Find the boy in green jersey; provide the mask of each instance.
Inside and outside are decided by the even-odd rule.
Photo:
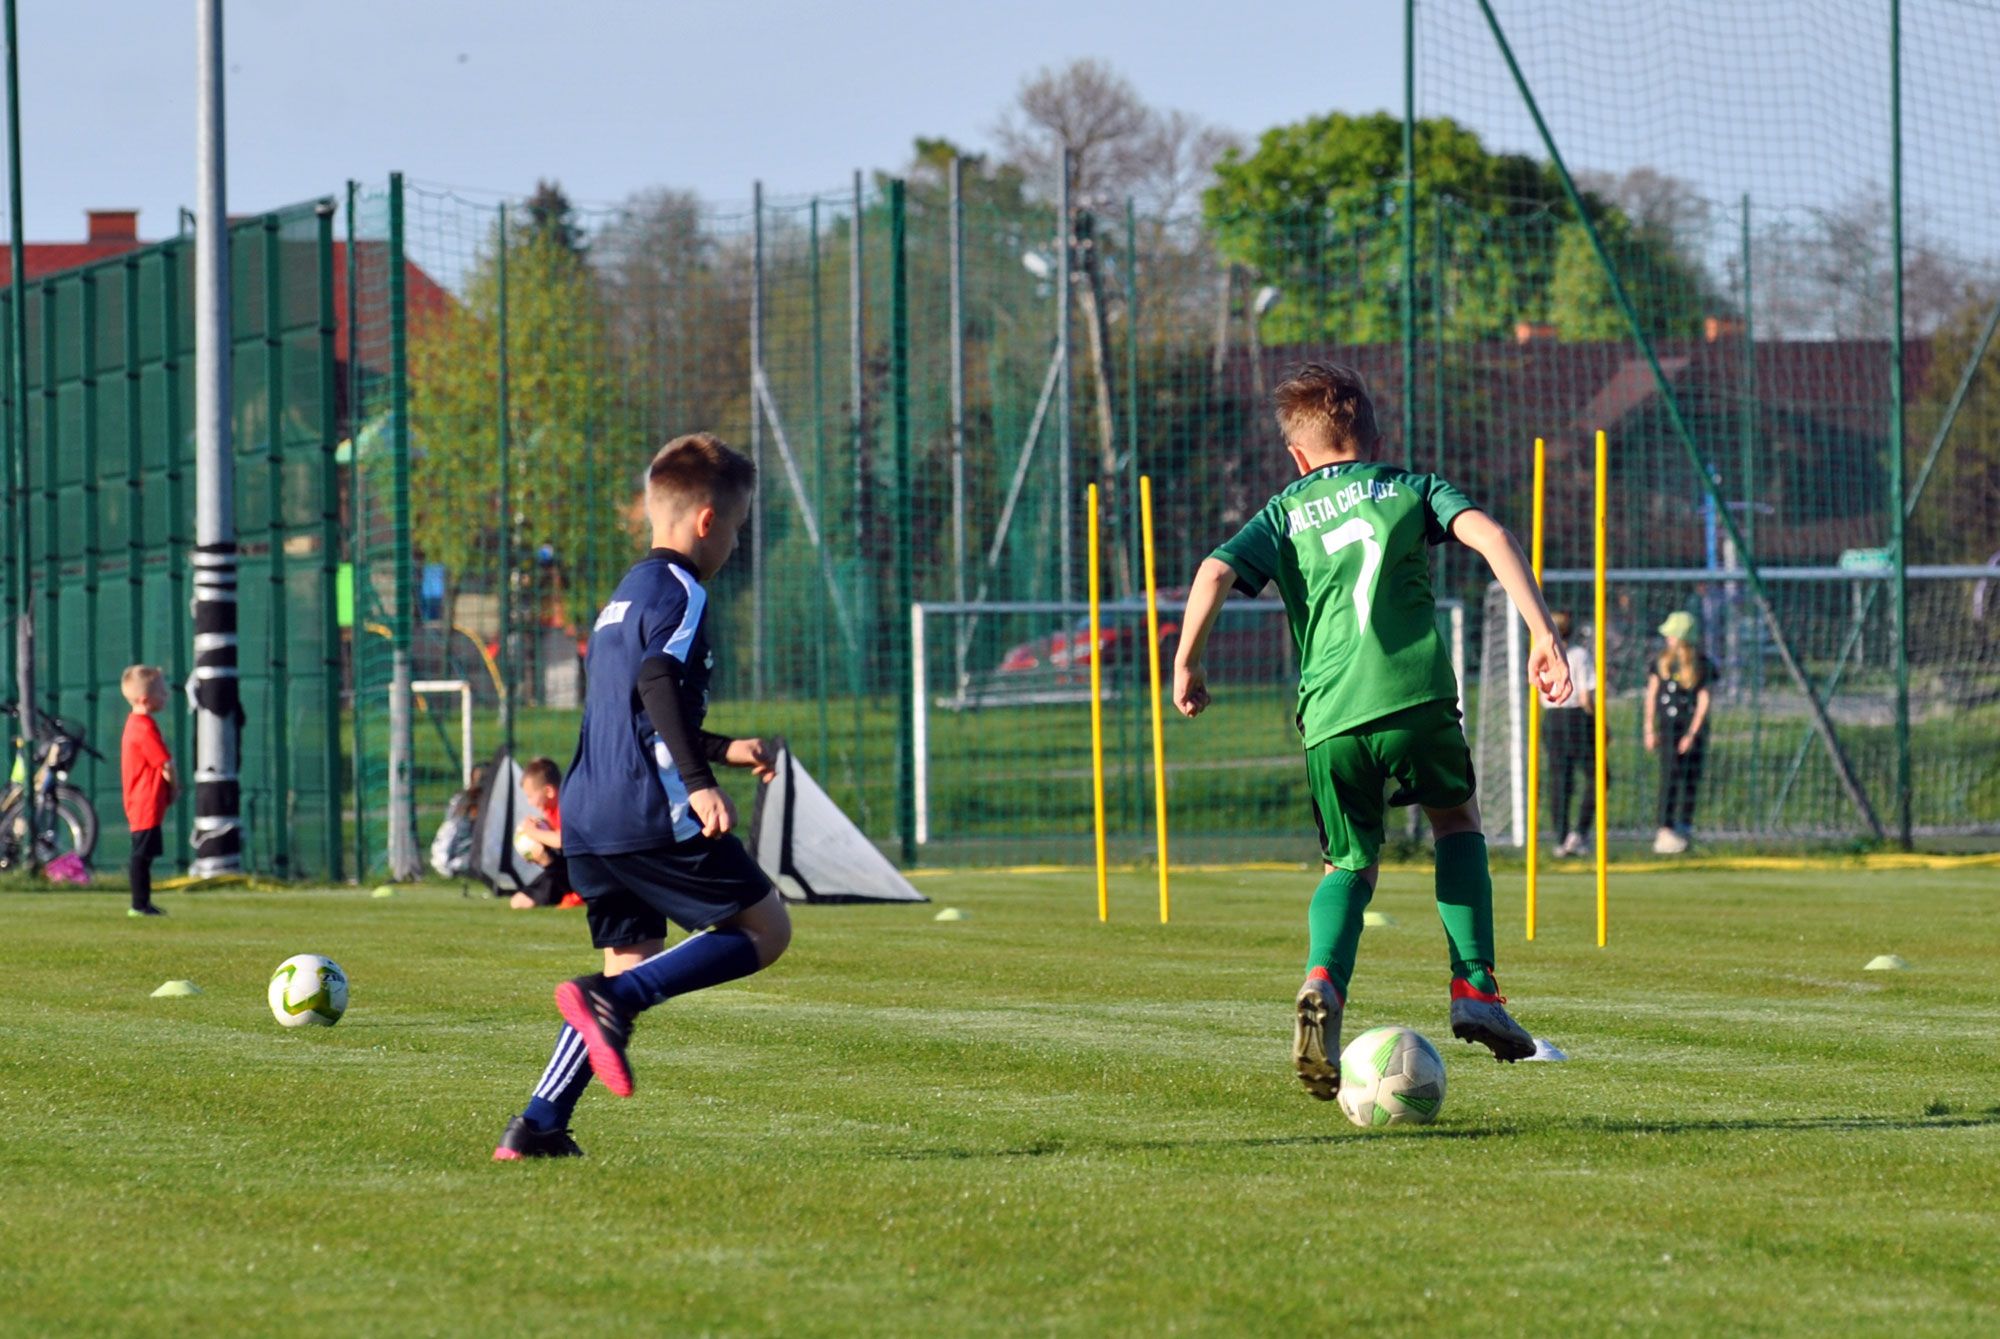
[[[1451,1021],[1456,1037],[1487,1046],[1500,1061],[1531,1056],[1535,1040],[1505,1011],[1495,980],[1491,885],[1470,757],[1460,723],[1455,676],[1436,627],[1428,548],[1451,537],[1482,555],[1529,625],[1531,679],[1551,704],[1572,692],[1564,648],[1520,547],[1508,532],[1441,478],[1404,471],[1372,459],[1380,441],[1371,401],[1358,373],[1316,362],[1302,367],[1275,390],[1276,413],[1289,453],[1301,476],[1202,563],[1191,585],[1175,660],[1174,702],[1183,715],[1197,717],[1210,703],[1202,652],[1230,589],[1253,595],[1274,581],[1285,605],[1301,666],[1296,720],[1306,753],[1307,777],[1325,863],[1309,912],[1308,976],[1297,997],[1293,1064],[1309,1093],[1325,1101],[1337,1096],[1340,1025],[1366,908],[1375,887],[1387,805],[1422,805],[1435,835],[1436,899],[1449,944]]]

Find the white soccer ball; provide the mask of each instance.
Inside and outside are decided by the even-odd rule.
[[[1411,1029],[1391,1026],[1372,1029],[1354,1038],[1340,1055],[1339,1105],[1353,1124],[1366,1128],[1389,1125],[1425,1124],[1435,1119],[1442,1105],[1446,1089],[1445,1066],[1438,1052],[1428,1040]]]
[[[514,851],[523,858],[532,862],[544,848],[526,831],[517,831],[513,839]]]
[[[280,965],[270,980],[267,990],[268,1003],[275,1018],[285,1027],[331,1026],[339,1021],[347,1007],[349,990],[346,974],[332,960],[313,954],[299,954],[288,959]]]

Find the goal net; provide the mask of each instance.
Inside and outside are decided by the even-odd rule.
[[[1867,839],[1895,833],[1897,650],[1886,568],[1773,567],[1759,573],[1800,672],[1792,673],[1740,571],[1721,569],[1615,569],[1610,573],[1604,699],[1608,705],[1610,829],[1623,837],[1649,834],[1658,826],[1659,760],[1643,748],[1643,703],[1649,668],[1664,646],[1657,629],[1668,613],[1685,609],[1699,619],[1703,648],[1719,667],[1695,817],[1697,833],[1710,841]],[[1961,727],[2000,708],[2000,567],[1912,566],[1908,573],[1911,782],[1920,835],[2000,834],[2000,748],[1990,730]],[[1496,582],[1485,592],[1472,694],[1475,752],[1486,832],[1496,844],[1522,845],[1526,827],[1527,697],[1525,626]],[[1587,571],[1557,570],[1544,577],[1549,604],[1576,617],[1575,644],[1593,646],[1591,577]],[[1545,767],[1543,831],[1552,827]]]

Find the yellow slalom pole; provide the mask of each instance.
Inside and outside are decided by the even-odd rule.
[[[1162,924],[1169,923],[1169,891],[1167,777],[1165,770],[1162,697],[1159,657],[1160,645],[1151,482],[1148,474],[1139,479],[1142,529],[1142,541],[1147,612],[1152,740],[1157,841],[1159,916]]]
[[[1100,922],[1108,922],[1108,894],[1102,706],[1102,661],[1100,641],[1100,555],[1098,486],[1093,482],[1087,489],[1087,527],[1091,743],[1097,904]]]
[[[1534,941],[1537,925],[1538,863],[1538,837],[1540,794],[1541,724],[1542,707],[1539,687],[1531,683],[1528,690],[1527,733],[1526,895],[1525,922],[1526,940]],[[1537,437],[1534,442],[1533,465],[1531,565],[1536,584],[1540,586],[1543,569],[1545,507],[1546,456],[1544,438]]]
[[[1608,449],[1606,433],[1600,429],[1595,434],[1594,497],[1593,650],[1595,691],[1593,707],[1594,789],[1596,801],[1594,843],[1595,865],[1597,946],[1604,947],[1608,941],[1608,805],[1607,801],[1609,676],[1606,655],[1607,595],[1607,547]]]

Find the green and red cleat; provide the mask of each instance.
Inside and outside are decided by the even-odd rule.
[[[1536,1052],[1535,1039],[1504,1009],[1505,999],[1496,992],[1481,992],[1464,978],[1452,978],[1450,989],[1452,1034],[1460,1040],[1486,1046],[1499,1061],[1513,1062],[1529,1058]]]
[[[1295,998],[1294,1068],[1309,1095],[1321,1101],[1331,1101],[1338,1096],[1340,1077],[1338,1058],[1344,1002],[1324,967],[1314,967]]]

